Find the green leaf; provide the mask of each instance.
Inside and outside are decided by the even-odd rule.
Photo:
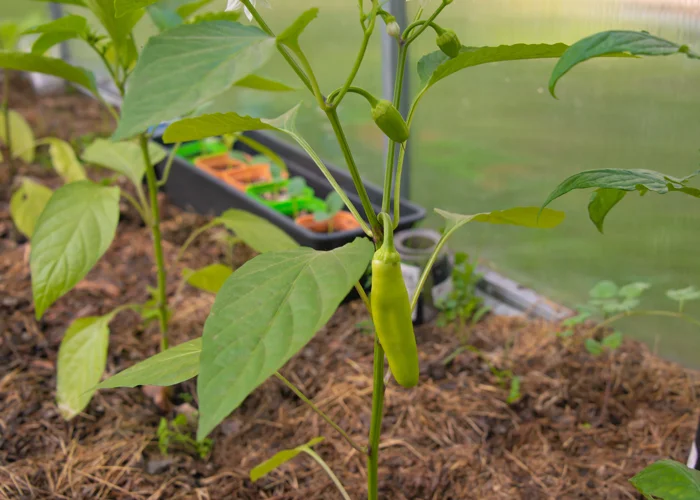
[[[179,16],[184,19],[188,18],[192,15],[197,11],[210,3],[214,0],[197,0],[197,1],[186,3],[177,7],[176,11]]]
[[[559,57],[565,52],[568,46],[562,43],[556,44],[526,44],[504,45],[493,47],[462,47],[462,52],[455,58],[451,59],[440,51],[426,55],[418,62],[418,71],[423,89],[421,93],[441,80],[463,69],[483,64],[496,62]]]
[[[36,72],[55,76],[84,87],[94,93],[97,92],[94,75],[88,70],[70,65],[60,59],[51,58],[35,54],[15,52],[0,52],[0,68],[30,72]]]
[[[597,356],[601,355],[603,351],[600,343],[594,339],[589,338],[585,340],[584,345],[586,349],[592,356]]]
[[[220,135],[237,133],[254,130],[275,130],[276,126],[272,125],[273,120],[263,119],[240,115],[234,112],[222,113],[207,114],[192,118],[186,118],[170,124],[164,132],[163,139],[165,143],[185,142]]]
[[[17,43],[21,35],[21,30],[18,24],[12,21],[2,21],[0,24],[0,49],[6,51],[11,51],[17,49]]]
[[[302,13],[292,24],[277,36],[277,43],[284,45],[295,51],[299,51],[298,38],[309,24],[317,17],[319,8],[311,8]]]
[[[652,496],[664,500],[695,500],[700,497],[700,471],[692,469],[681,463],[671,460],[661,460],[647,467],[629,480],[643,495]]]
[[[682,302],[692,300],[696,300],[700,299],[700,291],[694,286],[690,286],[683,289],[667,290],[666,294],[668,298],[675,301]]]
[[[61,177],[65,183],[69,183],[87,179],[86,173],[82,165],[78,160],[73,149],[72,145],[62,140],[55,138],[49,138],[49,154],[52,162],[52,166]]]
[[[54,32],[50,33],[46,33],[37,38],[33,44],[31,50],[32,53],[38,55],[43,55],[53,47],[68,40],[69,40],[79,37],[75,33],[67,32]]]
[[[176,11],[157,5],[150,5],[147,9],[150,18],[159,31],[163,31],[169,29],[182,25],[184,21],[180,15]]]
[[[51,2],[59,4],[70,5],[80,6],[85,7],[87,6],[84,0],[34,0],[32,1],[40,2],[44,2],[46,3]]]
[[[105,139],[95,139],[82,154],[83,161],[104,167],[124,175],[135,185],[141,185],[145,170],[141,147],[134,142],[127,141],[115,142]],[[160,162],[167,156],[163,148],[154,143],[150,142],[148,146],[150,159],[154,165]]]
[[[557,63],[552,73],[549,83],[550,93],[554,96],[555,87],[559,79],[575,66],[589,59],[604,56],[663,56],[681,53],[686,54],[689,58],[698,59],[700,56],[690,51],[687,45],[680,45],[652,35],[646,32],[626,31],[605,31],[585,38],[575,43],[565,52]]]
[[[221,288],[228,277],[233,273],[233,269],[225,265],[216,263],[196,270],[185,268],[182,273],[185,280],[189,285],[204,291],[216,294]]]
[[[77,15],[67,15],[53,21],[25,30],[23,34],[39,34],[46,33],[69,32],[74,33],[78,36],[87,33],[88,29],[88,22],[84,17]]]
[[[24,178],[21,187],[15,191],[10,200],[10,214],[18,230],[31,239],[37,220],[41,214],[53,193],[50,189],[29,179]]]
[[[566,327],[570,327],[581,324],[591,317],[591,312],[583,312],[571,317],[566,319],[561,322],[562,326]]]
[[[109,338],[109,330],[108,325],[117,312],[112,312],[106,315],[77,318],[68,328],[60,345],[57,361],[57,392],[56,399],[59,410],[64,419],[69,420],[76,416],[87,406],[93,395],[106,367]]]
[[[613,298],[617,296],[619,290],[617,285],[613,282],[609,280],[602,280],[595,285],[589,292],[589,297],[596,299],[608,299]]]
[[[21,158],[24,162],[29,163],[33,162],[35,157],[35,139],[34,134],[30,126],[21,114],[13,110],[9,110],[11,145],[13,158]],[[0,141],[3,145],[7,143],[7,133],[4,119],[0,119]],[[2,53],[0,53],[0,58],[2,57]]]
[[[234,22],[238,20],[240,16],[240,12],[235,11],[231,11],[227,12],[209,12],[198,15],[188,19],[184,22],[187,24],[196,24],[205,22],[216,21],[227,21]]]
[[[623,340],[623,336],[621,332],[617,332],[617,331],[605,337],[602,342],[602,346],[610,350],[615,350],[621,346]]]
[[[234,85],[238,87],[248,88],[257,90],[273,92],[282,92],[298,90],[288,86],[280,82],[256,75],[251,74],[238,81]]]
[[[504,224],[538,228],[552,228],[557,226],[565,219],[565,214],[562,212],[551,210],[541,213],[538,218],[539,209],[536,207],[518,207],[509,209],[471,215],[463,215],[453,213],[438,209],[434,211],[447,220],[452,223],[452,227],[456,228],[473,221],[478,222],[494,224]]]
[[[272,457],[253,468],[250,472],[250,479],[254,482],[258,480],[285,463],[295,458],[299,454],[323,441],[324,437],[317,437],[312,439],[305,444],[295,448],[281,451],[277,453]]]
[[[130,85],[124,100],[121,120],[113,138],[120,140],[126,139],[144,131],[149,127],[188,113],[229,88],[232,84],[257,70],[268,61],[274,51],[274,40],[258,28],[225,21],[213,21],[180,26],[150,38],[145,47],[130,79]]]
[[[246,211],[234,209],[229,209],[214,220],[223,225],[233,232],[245,243],[259,253],[274,252],[295,249],[299,245],[285,232],[275,225],[263,218]]]
[[[588,209],[590,219],[598,229],[601,234],[603,233],[603,225],[605,217],[614,206],[623,199],[626,194],[625,190],[599,188],[594,191],[589,202]]]
[[[123,67],[130,68],[138,57],[138,52],[132,36],[132,31],[137,23],[145,13],[145,9],[135,9],[127,13],[116,14],[115,5],[115,0],[84,0],[86,4],[99,20],[109,35],[116,49],[120,62]]]
[[[150,5],[154,4],[160,0],[113,0],[114,8],[116,17],[121,17],[139,10]]]
[[[200,410],[198,439],[203,439],[256,388],[300,350],[329,319],[353,285],[364,273],[374,252],[373,244],[363,237],[327,253],[304,248],[262,254],[249,261],[230,276],[217,296],[204,328],[198,387]]]
[[[331,191],[325,200],[326,207],[330,214],[334,215],[340,211],[344,206],[344,202],[336,191]]]
[[[198,338],[170,348],[132,366],[114,375],[97,385],[96,389],[104,389],[124,387],[135,387],[140,385],[171,386],[185,381],[197,376],[199,369],[199,362],[202,338]]]
[[[506,400],[507,404],[512,404],[516,402],[520,399],[521,395],[520,389],[521,385],[521,377],[515,375],[511,380],[509,394]]]
[[[558,198],[575,189],[598,188],[628,191],[639,191],[641,195],[651,191],[664,195],[670,191],[682,191],[697,197],[695,193],[684,191],[686,183],[700,172],[696,171],[684,178],[678,178],[654,171],[641,169],[598,169],[577,173],[565,180],[551,192],[543,205],[545,207]]]
[[[119,216],[119,188],[104,186],[87,181],[79,181],[65,185],[54,192],[37,222],[33,236],[30,262],[33,296],[37,319],[41,318],[46,309],[74,286],[86,275],[107,249],[114,238]]]
[[[642,293],[652,286],[648,283],[640,282],[628,283],[630,284],[625,285],[619,290],[618,295],[624,298],[628,299],[632,299],[640,297]]]

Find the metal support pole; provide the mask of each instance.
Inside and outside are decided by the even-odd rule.
[[[382,30],[382,60],[383,94],[386,99],[393,100],[393,92],[397,69],[398,53],[398,46],[395,39]],[[394,16],[402,30],[408,26],[405,0],[389,0],[385,5],[385,9]],[[401,181],[402,185],[401,193],[403,198],[410,199],[410,164],[411,154],[409,142],[407,144]],[[399,109],[403,116],[407,116],[410,106],[410,97],[409,62],[408,59],[405,68],[403,91]]]

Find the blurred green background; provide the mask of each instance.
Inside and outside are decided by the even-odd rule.
[[[700,138],[700,62],[678,57],[630,60],[599,59],[575,68],[559,85],[557,101],[545,90],[555,60],[492,64],[471,68],[438,84],[424,99],[414,121],[410,197],[430,210],[437,207],[465,214],[524,205],[539,205],[559,182],[577,171],[596,168],[647,168],[681,176],[698,169]],[[499,271],[570,307],[586,300],[588,290],[602,278],[622,284],[641,280],[653,285],[642,301],[643,308],[675,308],[675,304],[665,297],[665,290],[700,284],[700,206],[697,200],[680,194],[629,196],[608,217],[605,236],[599,234],[586,216],[588,192],[574,192],[551,206],[567,212],[567,221],[556,230],[544,231],[472,224],[457,234],[450,244],[453,249],[464,250]],[[457,31],[464,45],[573,42],[595,32],[616,28],[642,30],[699,48],[700,11],[686,0],[590,0],[583,2],[560,0],[456,0],[438,22]],[[273,9],[261,11],[277,31],[308,7],[321,7],[319,18],[311,24],[301,39],[326,94],[343,82],[355,56],[361,34],[354,0],[270,0]],[[260,116],[274,116],[305,99],[300,129],[321,155],[340,166],[344,163],[329,127],[308,94],[300,92],[278,96],[239,90],[216,101],[216,111],[232,110]],[[658,346],[660,354],[699,367],[700,331],[673,319],[631,318],[618,325],[624,333]],[[380,185],[383,174],[384,140],[370,119],[366,104],[350,95],[340,111],[363,174]],[[356,82],[376,94],[382,93],[380,43],[376,35]],[[0,4],[0,17],[18,17],[47,6],[27,0]],[[432,33],[412,47],[411,76],[421,55],[435,50]],[[297,86],[294,75],[277,58],[265,73]],[[82,64],[100,67],[83,46],[71,45],[73,57]],[[137,28],[141,43],[155,31],[146,18]],[[432,214],[425,223],[438,228],[442,221]],[[210,10],[223,10],[226,0],[216,0]],[[688,307],[690,314],[700,315],[700,306]]]

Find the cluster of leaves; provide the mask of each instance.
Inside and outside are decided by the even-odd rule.
[[[184,451],[196,453],[202,459],[206,458],[210,453],[214,442],[208,438],[199,441],[193,438],[188,428],[189,424],[186,414],[178,414],[173,420],[169,421],[165,418],[161,418],[157,431],[158,446],[161,454],[166,455],[174,447],[178,447],[184,449]]]
[[[454,265],[451,275],[453,288],[445,297],[436,304],[441,313],[437,321],[438,326],[444,326],[456,322],[462,328],[468,320],[472,325],[477,323],[491,309],[483,304],[483,299],[476,295],[477,286],[482,276],[476,272],[476,262],[470,260],[468,254],[459,251],[454,257]]]

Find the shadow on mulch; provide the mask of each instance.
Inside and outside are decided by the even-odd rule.
[[[626,480],[649,463],[667,456],[684,462],[695,427],[697,373],[659,359],[638,342],[626,341],[613,357],[592,357],[582,347],[582,331],[567,339],[555,337],[556,325],[522,319],[490,318],[475,327],[469,341],[483,352],[481,357],[466,350],[446,364],[442,363],[460,345],[455,333],[427,325],[417,330],[422,376],[418,388],[406,391],[392,382],[387,389],[380,460],[380,495],[387,499],[499,499],[638,498]],[[150,235],[125,204],[117,238],[105,257],[79,286],[56,303],[39,323],[34,320],[27,258],[29,245],[14,233],[5,202],[0,202],[0,395],[0,498],[281,499],[340,498],[318,464],[303,455],[254,484],[248,478],[249,469],[281,449],[294,447],[320,435],[327,439],[316,448],[342,481],[353,499],[366,496],[365,459],[280,383],[272,379],[263,384],[213,433],[214,445],[211,456],[204,461],[181,449],[162,457],[154,437],[161,417],[175,415],[161,410],[139,389],[100,391],[83,414],[69,422],[63,421],[54,405],[56,353],[65,328],[75,317],[105,313],[117,305],[148,300],[146,285],[153,285]],[[281,370],[357,441],[364,444],[370,420],[372,341],[357,325],[367,318],[360,303],[344,305],[310,343]],[[167,206],[163,234],[173,312],[171,336],[174,344],[199,336],[214,297],[178,283],[182,269],[222,261],[225,254],[213,235],[204,236],[176,263],[177,248],[204,219]],[[121,313],[111,324],[108,373],[116,372],[156,352],[158,344],[156,328],[142,325],[135,313]],[[500,386],[488,364],[521,376],[521,399],[507,405],[508,389]],[[177,393],[193,395],[192,407],[197,405],[193,381],[178,386]],[[234,257],[238,266],[254,254],[239,246]],[[610,395],[604,412],[605,388],[610,384]],[[23,172],[40,176],[35,167]],[[52,108],[42,100],[44,113]]]

